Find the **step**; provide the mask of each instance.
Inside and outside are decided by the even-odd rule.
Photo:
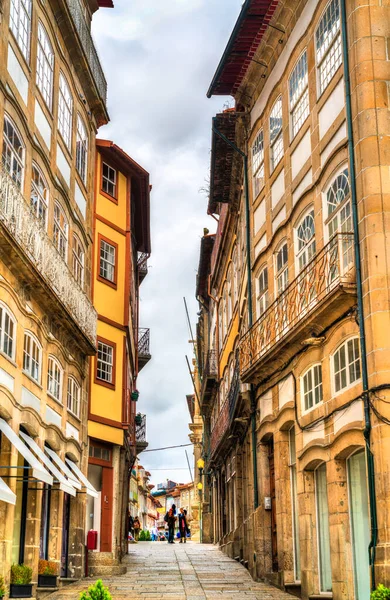
[[[79,581],[79,578],[66,578],[60,577],[59,580],[59,587],[61,587],[66,586]]]
[[[88,571],[89,577],[102,576],[124,575],[127,571],[127,567],[124,565],[115,565],[109,566],[105,565],[103,566],[97,565],[95,566],[89,565]]]

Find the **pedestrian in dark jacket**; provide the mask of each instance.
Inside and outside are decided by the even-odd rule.
[[[176,519],[174,505],[173,505],[170,510],[166,513],[165,519],[168,525],[168,543],[174,543],[174,532]]]
[[[182,544],[184,539],[184,543],[186,543],[186,539],[188,528],[187,520],[186,515],[186,511],[182,508],[180,508],[179,519],[180,544],[181,542]]]

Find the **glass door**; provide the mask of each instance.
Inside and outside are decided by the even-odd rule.
[[[332,579],[331,564],[330,545],[329,522],[329,517],[327,491],[326,466],[324,462],[315,472],[316,499],[317,517],[317,528],[318,546],[319,560],[320,592],[332,592]]]
[[[369,555],[368,550],[370,541],[369,526],[369,517],[366,464],[365,453],[362,451],[351,456],[348,460],[348,479],[350,510],[350,518],[352,533],[352,544],[354,567],[355,591],[355,600],[365,600],[370,597]]]

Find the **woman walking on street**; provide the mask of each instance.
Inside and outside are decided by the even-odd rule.
[[[179,519],[180,544],[181,542],[182,544],[184,539],[184,543],[186,543],[186,539],[188,528],[187,520],[186,515],[186,511],[182,508],[180,508]]]
[[[167,513],[166,517],[166,521],[168,524],[168,543],[175,543],[174,540],[174,532],[176,519],[175,512],[175,505],[172,505],[172,507]]]

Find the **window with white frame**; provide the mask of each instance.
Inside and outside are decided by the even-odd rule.
[[[15,358],[16,330],[16,319],[9,310],[4,304],[0,304],[0,350],[11,359]]]
[[[317,405],[322,402],[323,398],[322,377],[322,369],[321,364],[316,364],[308,369],[301,379],[303,406],[304,411],[309,411]]]
[[[58,112],[58,129],[66,145],[70,149],[71,147],[72,121],[73,105],[73,101],[69,86],[64,76],[61,71],[59,79],[59,89]]]
[[[276,101],[272,108],[269,121],[270,133],[270,161],[271,171],[273,171],[282,159],[284,152],[283,134],[282,105],[281,95]]]
[[[84,249],[77,235],[75,233],[73,236],[72,251],[72,266],[73,274],[78,284],[83,288],[84,280],[84,257],[85,259]]]
[[[229,324],[228,319],[228,302],[227,289],[227,285],[225,284],[223,292],[223,324],[224,338],[227,334]]]
[[[257,281],[257,316],[260,317],[266,310],[268,306],[268,270],[266,266],[261,271]]]
[[[279,296],[286,288],[288,284],[288,247],[286,242],[284,242],[279,249],[276,254],[275,260],[276,282],[277,295]]]
[[[309,115],[309,101],[308,78],[307,54],[306,50],[300,57],[291,74],[289,81],[289,95],[290,105],[291,125],[292,137],[294,138],[302,126]]]
[[[81,388],[79,384],[76,379],[70,376],[68,379],[67,392],[67,409],[77,417],[81,416],[80,415],[80,404]]]
[[[116,197],[117,175],[116,170],[111,167],[103,162],[102,169],[102,190],[109,195],[115,198]]]
[[[100,240],[100,264],[99,271],[100,277],[105,279],[114,283],[115,281],[116,248],[114,246],[103,240]]]
[[[68,223],[63,210],[61,206],[56,202],[54,208],[53,239],[56,247],[62,258],[66,261],[67,259],[68,229]]]
[[[219,348],[223,347],[222,346],[223,334],[223,298],[221,298],[218,305],[218,323],[219,343]]]
[[[238,295],[239,275],[239,269],[237,257],[238,257],[237,252],[237,246],[236,246],[233,251],[232,255],[233,273],[233,297],[234,305],[235,305],[238,299]]]
[[[32,0],[11,0],[10,7],[10,21],[9,25],[11,30],[26,61],[29,62],[30,48]]]
[[[353,232],[350,196],[350,189],[348,168],[345,168],[342,172],[338,174],[331,184],[326,193],[327,211],[327,220],[329,239],[337,232]]]
[[[316,251],[315,233],[314,210],[312,210],[306,214],[298,225],[296,230],[297,246],[297,255],[299,270],[300,272],[304,269],[314,256]]]
[[[86,183],[87,175],[88,151],[88,136],[86,128],[84,123],[80,115],[78,113],[77,118],[76,148],[76,168],[83,182]]]
[[[32,178],[31,183],[30,204],[31,210],[36,217],[41,221],[43,227],[46,229],[48,208],[49,191],[47,182],[37,165],[33,162],[32,167]]]
[[[48,361],[47,384],[47,392],[54,398],[59,402],[62,402],[62,384],[63,370],[60,364],[57,359],[50,355]]]
[[[229,324],[232,318],[233,312],[233,292],[232,271],[231,266],[230,266],[227,273],[227,318],[228,324]]]
[[[41,369],[42,351],[41,346],[33,334],[29,332],[25,332],[24,338],[23,361],[23,370],[33,379],[39,383],[41,378]]]
[[[341,24],[340,9],[340,5],[339,0],[331,0],[328,4],[320,20],[315,36],[317,71],[318,69],[319,91],[322,94],[332,79],[338,69],[342,63],[342,44],[340,28]]]
[[[8,116],[5,115],[4,120],[3,137],[2,158],[2,162],[5,168],[19,189],[21,189],[23,185],[25,151],[25,147],[21,137],[15,126]]]
[[[352,338],[343,343],[336,351],[333,356],[333,364],[334,388],[336,393],[358,381],[361,377],[360,347],[358,338]]]
[[[263,129],[257,135],[253,144],[252,149],[252,167],[253,189],[253,195],[254,199],[257,197],[261,190],[264,186],[264,140]]]
[[[53,85],[54,63],[54,53],[53,48],[46,30],[41,21],[38,21],[38,28],[37,59],[36,83],[49,110],[52,110]]]
[[[96,377],[100,380],[113,385],[114,354],[114,348],[110,345],[101,341],[98,341],[97,366]]]

